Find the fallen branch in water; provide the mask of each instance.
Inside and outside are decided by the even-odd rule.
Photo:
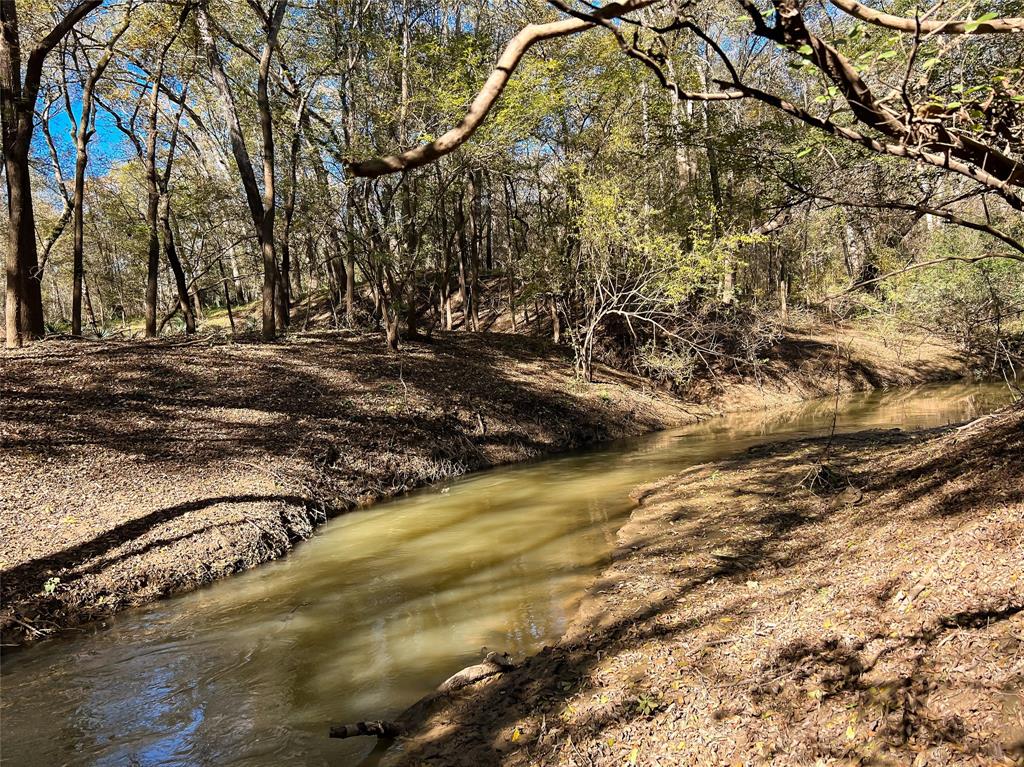
[[[366,721],[345,725],[333,725],[330,730],[330,738],[345,738],[361,736],[396,737],[402,733],[403,728],[396,722],[380,720],[382,721]]]
[[[361,736],[371,736],[393,738],[401,735],[423,719],[429,707],[439,700],[458,690],[516,667],[507,653],[488,652],[483,662],[465,668],[448,678],[433,692],[425,696],[404,711],[394,720],[374,720],[331,726],[329,734],[331,738],[345,738]]]

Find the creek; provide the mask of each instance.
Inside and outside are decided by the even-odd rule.
[[[393,716],[457,670],[479,660],[483,646],[522,656],[559,640],[587,586],[610,558],[618,529],[633,507],[628,495],[634,487],[693,465],[740,453],[757,443],[829,433],[835,402],[829,399],[783,409],[738,414],[517,466],[497,468],[434,486],[332,520],[284,559],[187,594],[117,615],[100,624],[6,655],[2,670],[0,758],[9,765],[356,765],[374,746],[373,739],[329,740],[329,723]],[[839,432],[875,427],[913,429],[964,421],[993,410],[1011,398],[1005,386],[991,384],[950,384],[858,394],[841,399],[835,423]]]

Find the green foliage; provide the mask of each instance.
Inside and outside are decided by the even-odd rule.
[[[659,344],[652,340],[638,350],[636,361],[638,367],[647,376],[659,382],[665,382],[681,388],[686,387],[693,379],[699,368],[698,361],[696,357],[688,346],[673,343]]]
[[[1024,263],[1005,259],[994,259],[974,264],[950,261],[925,269],[915,270],[883,283],[883,293],[889,303],[899,308],[903,315],[931,327],[940,328],[954,335],[968,348],[981,349],[990,346],[994,336],[1024,336]],[[954,228],[941,228],[928,239],[922,260],[941,259],[985,252],[991,245],[982,234]]]

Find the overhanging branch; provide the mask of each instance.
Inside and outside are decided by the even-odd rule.
[[[1024,18],[993,18],[985,21],[961,20],[929,20],[920,22],[920,31],[924,33],[954,35],[1024,33]],[[848,14],[862,21],[885,28],[914,34],[918,29],[917,20],[890,14],[875,10],[855,0],[830,0],[831,4]]]
[[[575,18],[540,24],[528,24],[510,40],[462,119],[458,124],[433,141],[425,143],[401,153],[347,164],[352,175],[372,178],[416,168],[434,161],[458,148],[479,128],[502,93],[519,63],[528,50],[538,42],[579,33],[594,28],[596,22]],[[611,3],[601,8],[594,16],[600,19],[612,19],[654,4],[660,0],[631,0],[625,3]]]

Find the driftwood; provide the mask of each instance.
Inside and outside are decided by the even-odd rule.
[[[514,664],[507,653],[488,652],[483,662],[465,668],[448,678],[433,692],[425,696],[404,711],[394,720],[370,720],[347,724],[330,726],[330,738],[346,738],[360,736],[373,736],[385,738],[394,738],[406,732],[425,718],[428,711],[433,704],[459,690],[480,681],[514,668]]]

